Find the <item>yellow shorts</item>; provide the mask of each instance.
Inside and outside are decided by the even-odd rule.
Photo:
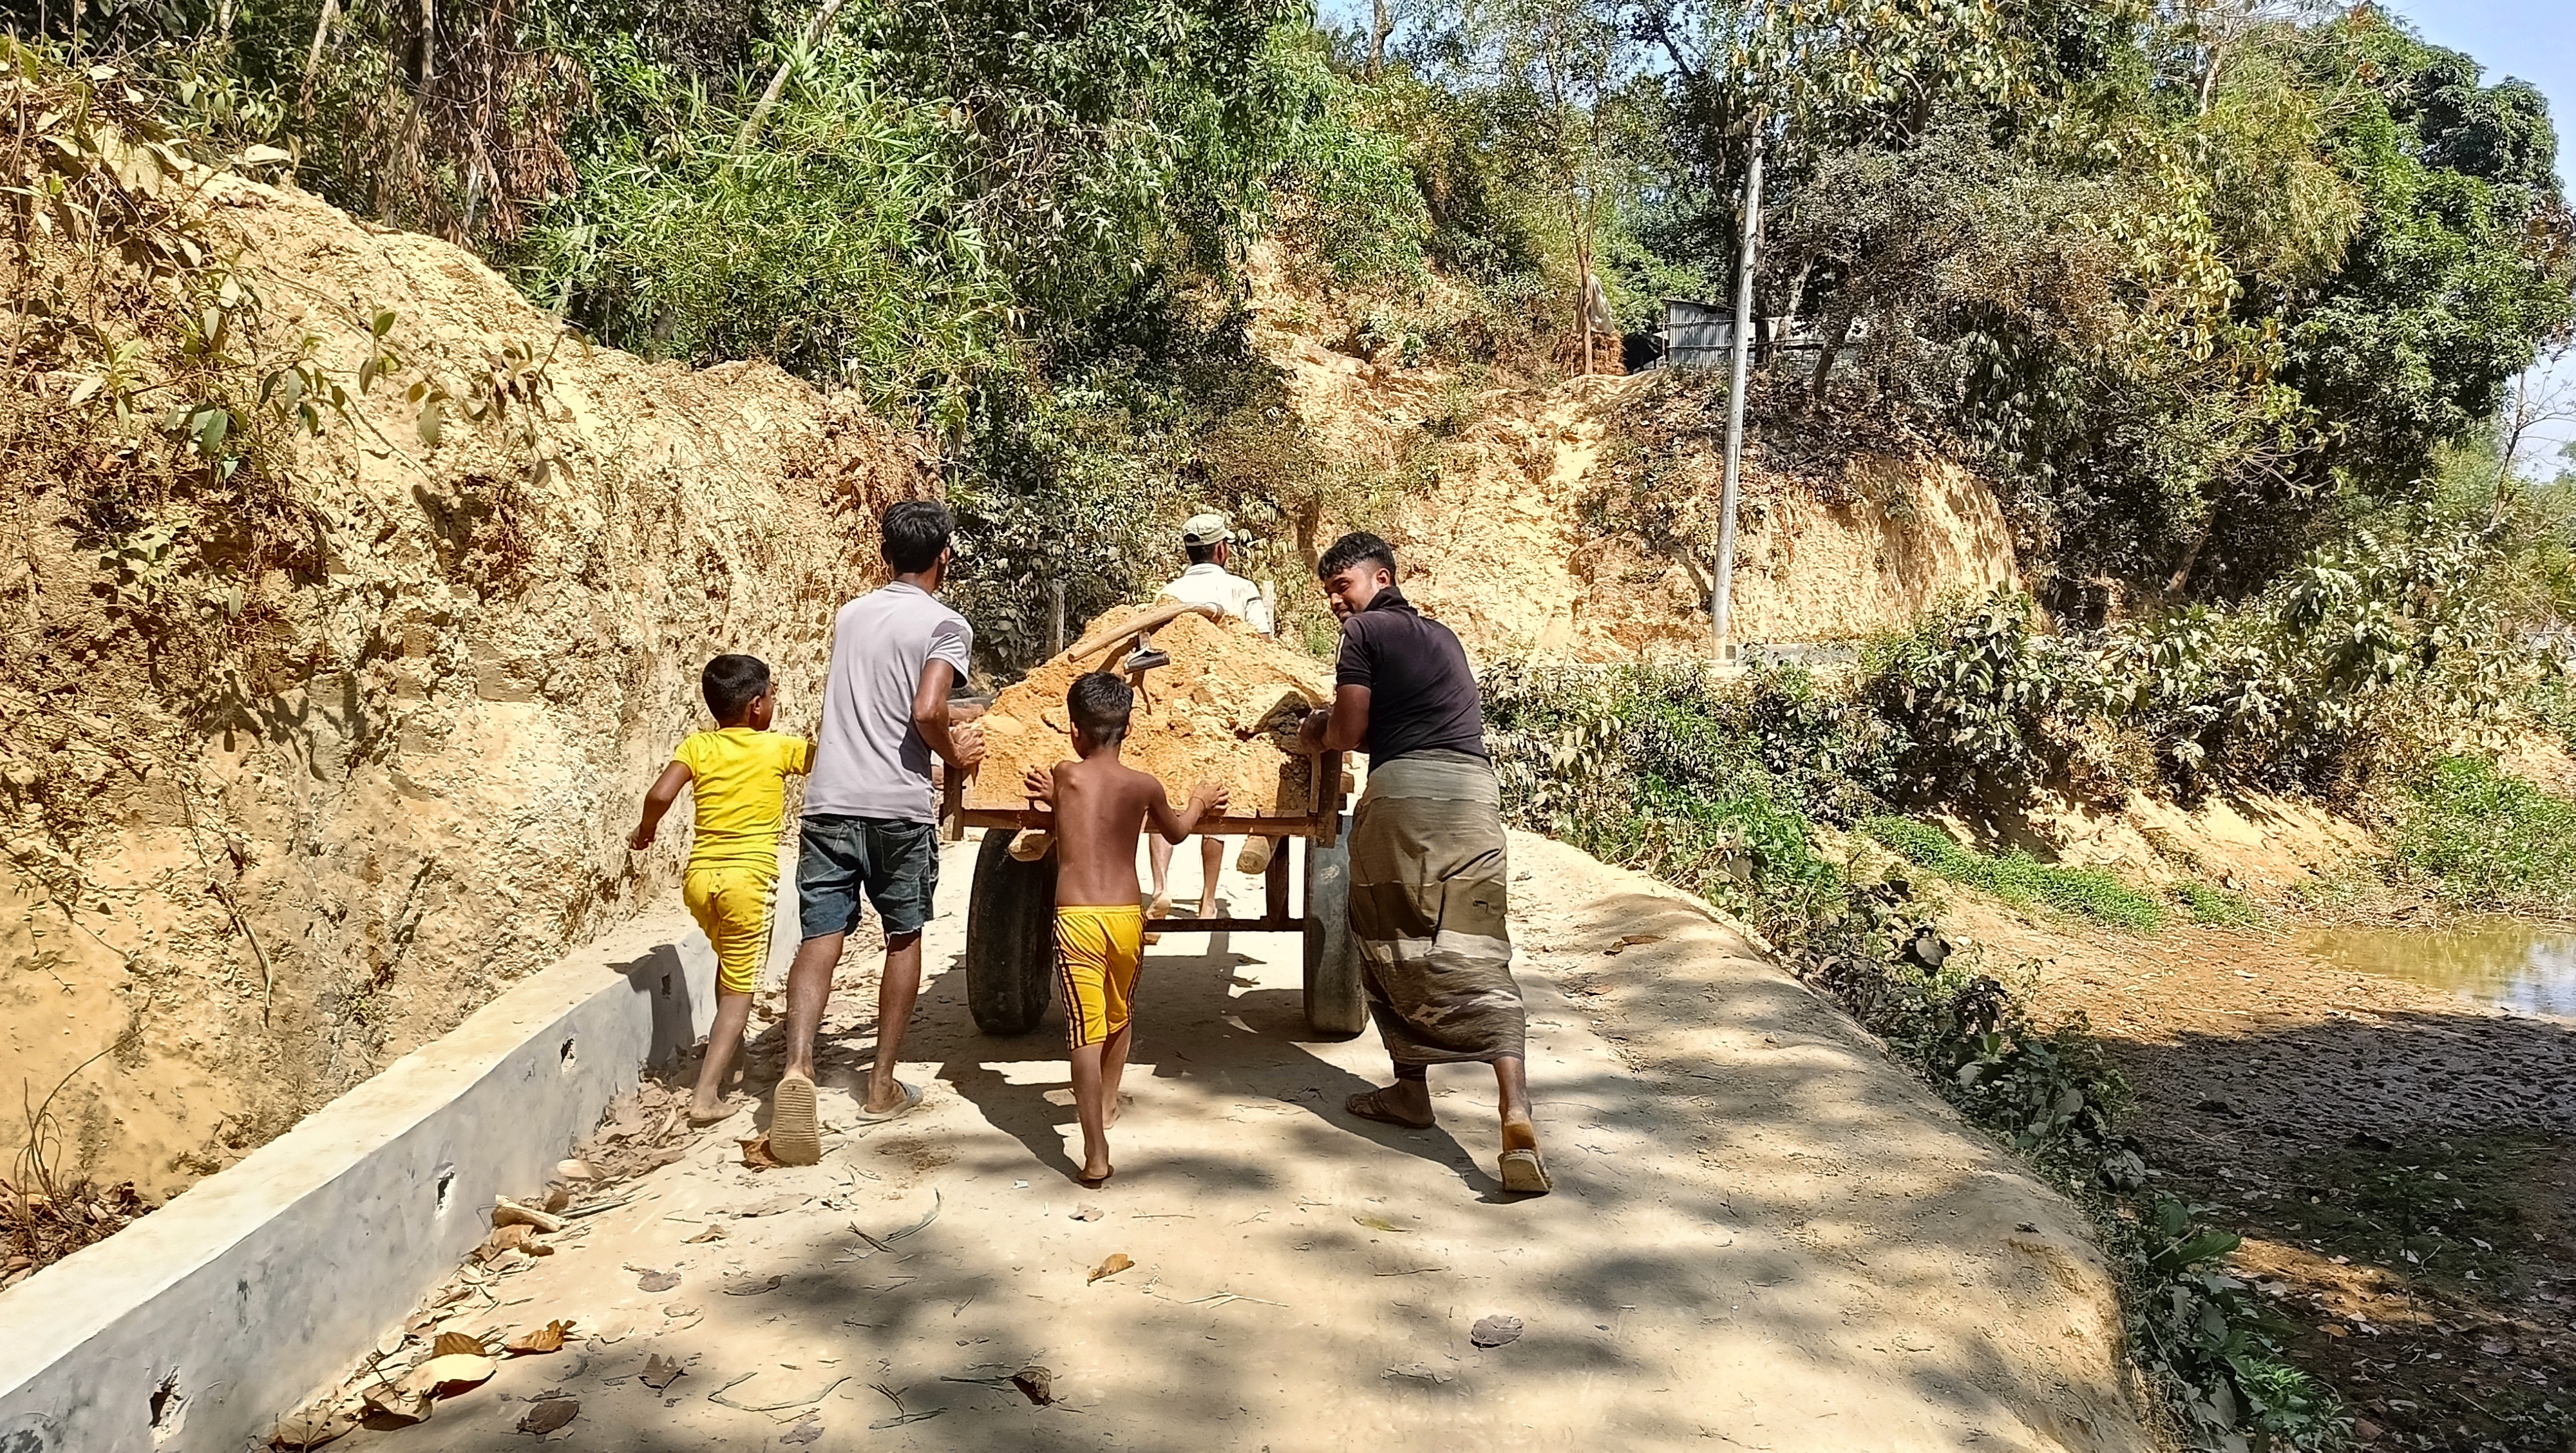
[[[1117,906],[1058,906],[1055,924],[1056,956],[1070,1044],[1077,1048],[1100,1043],[1131,1024],[1133,992],[1140,966],[1144,921],[1140,905]]]
[[[716,951],[720,993],[748,995],[754,992],[767,955],[775,870],[765,873],[754,867],[729,865],[690,868],[683,877],[684,902]]]

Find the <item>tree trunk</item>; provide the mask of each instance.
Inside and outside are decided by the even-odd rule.
[[[1366,78],[1373,83],[1381,78],[1385,43],[1391,34],[1393,23],[1388,0],[1372,0],[1373,10],[1372,25],[1366,64]]]
[[[791,54],[776,71],[737,136],[736,152],[746,151],[761,129],[767,115],[782,94],[796,57]],[[819,42],[845,0],[824,0],[805,31],[804,48],[809,51]]]
[[[420,0],[422,34],[418,77],[420,91],[424,94],[435,79],[436,0]]]
[[[2187,547],[2182,558],[2166,584],[2165,593],[2168,598],[2179,595],[2187,586],[2198,561],[2214,534],[2216,514],[2215,507],[2204,521],[2200,530]]]
[[[337,0],[322,0],[316,27],[303,72],[299,104],[309,112],[313,88],[331,25],[338,16]]]
[[[1839,353],[1847,342],[1849,331],[1856,317],[1856,311],[1846,311],[1835,315],[1819,350],[1818,360],[1810,380],[1811,398],[1820,403],[1825,399],[1830,375]]]

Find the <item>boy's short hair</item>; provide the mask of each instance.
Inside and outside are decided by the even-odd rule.
[[[1317,566],[1318,579],[1327,581],[1356,565],[1371,561],[1381,564],[1392,580],[1397,570],[1396,556],[1392,546],[1382,538],[1369,532],[1352,532],[1339,537],[1322,555]]]
[[[1206,544],[1185,544],[1183,548],[1187,560],[1193,565],[1213,562],[1222,542],[1213,542]]]
[[[937,563],[941,551],[950,545],[954,529],[953,516],[945,505],[933,500],[913,500],[896,503],[886,510],[881,521],[883,559],[897,572],[908,574],[927,570]]]
[[[719,722],[730,722],[740,717],[752,701],[768,692],[771,686],[771,673],[764,661],[749,655],[728,653],[713,658],[702,671],[701,682],[702,692],[709,710]]]
[[[1077,678],[1068,691],[1067,708],[1072,721],[1094,742],[1105,744],[1123,741],[1129,729],[1135,693],[1127,681],[1114,674],[1094,671]]]

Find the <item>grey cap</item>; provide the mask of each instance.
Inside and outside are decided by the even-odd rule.
[[[1232,539],[1226,517],[1213,511],[1194,515],[1184,523],[1181,538],[1183,545],[1194,547],[1212,545]]]

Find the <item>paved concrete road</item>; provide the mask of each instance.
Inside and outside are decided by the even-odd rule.
[[[1515,836],[1515,910],[1533,1031],[1532,1083],[1557,1194],[1514,1203],[1498,1192],[1490,1074],[1475,1066],[1434,1072],[1442,1128],[1418,1134],[1354,1121],[1342,1101],[1386,1077],[1374,1036],[1321,1044],[1303,1029],[1294,936],[1170,937],[1148,956],[1129,1110],[1113,1138],[1119,1178],[1100,1192],[1079,1189],[1060,1020],[1016,1041],[980,1037],[966,1014],[959,958],[972,843],[950,853],[928,946],[933,971],[909,1053],[928,1101],[907,1121],[854,1131],[846,1077],[871,1046],[873,962],[851,965],[835,1004],[824,1165],[753,1173],[735,1146],[767,1111],[747,1110],[551,1256],[497,1283],[501,1308],[454,1324],[472,1331],[571,1318],[591,1337],[554,1356],[519,1359],[422,1425],[344,1443],[412,1453],[529,1446],[514,1426],[539,1392],[579,1398],[580,1417],[548,1441],[629,1452],[717,1448],[1292,1450],[1359,1448],[2149,1449],[2117,1367],[2112,1294],[2073,1209],[2027,1180],[1836,1016],[1689,900],[1552,843]],[[1002,1379],[1033,1362],[1052,1370],[1057,1404],[1040,1408]],[[1470,1328],[1493,1315],[1521,1319],[1518,1340],[1480,1349]],[[653,1355],[682,1361],[686,1374],[658,1393],[637,1376]],[[882,1239],[936,1211],[927,1228],[878,1251],[854,1229]],[[753,1083],[765,1094],[776,1068],[774,1024]],[[678,1273],[676,1290],[640,1291],[643,1269]],[[1134,1266],[1090,1282],[1114,1254]]]

